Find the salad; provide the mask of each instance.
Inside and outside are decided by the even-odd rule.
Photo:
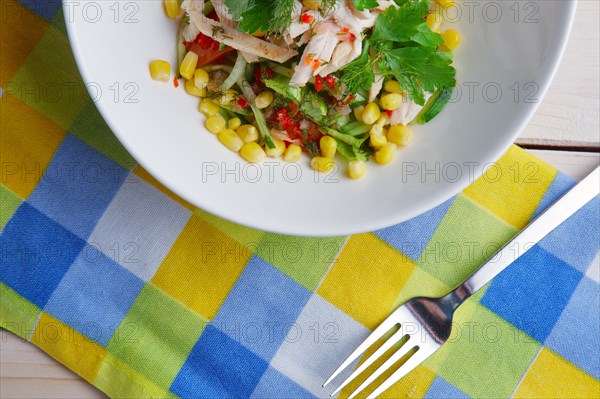
[[[281,157],[288,162],[297,162],[306,153],[314,169],[323,172],[331,171],[336,163],[347,159],[347,172],[350,178],[362,178],[370,159],[383,166],[391,162],[399,148],[409,145],[413,135],[410,125],[427,123],[440,113],[449,100],[456,82],[452,51],[461,42],[458,31],[443,28],[442,10],[454,4],[454,0],[225,0],[165,0],[165,12],[180,24],[177,46],[178,59],[177,74],[173,82],[177,88],[181,80],[187,92],[200,98],[199,111],[206,116],[206,128],[226,146],[249,162],[260,162],[267,157]],[[167,81],[171,80],[169,63],[160,60],[151,62],[150,71],[155,80]]]

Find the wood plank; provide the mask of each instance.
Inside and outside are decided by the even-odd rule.
[[[581,180],[596,168],[600,163],[600,153],[594,152],[571,152],[547,150],[528,150],[534,155],[560,171],[576,180]]]
[[[0,398],[103,398],[103,394],[58,363],[49,356],[36,347],[12,334],[2,330],[0,344]],[[533,154],[569,176],[579,180],[584,177],[600,164],[600,153],[572,152],[541,150],[530,150]]]
[[[69,398],[94,399],[107,397],[98,390],[81,378],[56,361],[37,347],[6,331],[1,330],[0,335],[0,398],[30,399],[45,398]]]
[[[600,2],[596,0],[580,0],[570,40],[563,59],[556,76],[543,102],[528,126],[521,135],[517,143],[556,146],[570,146],[600,148],[600,120],[599,116],[600,102],[600,33],[598,15],[600,15]]]

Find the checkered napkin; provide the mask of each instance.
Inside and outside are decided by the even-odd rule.
[[[575,182],[516,147],[511,148],[489,176],[484,176],[456,197],[414,220],[373,233],[333,238],[295,238],[265,233],[226,222],[192,207],[163,188],[142,169],[115,140],[84,91],[69,48],[58,1],[2,0],[1,31],[1,105],[0,325],[36,345],[112,397],[253,398],[307,398],[328,396],[321,384],[337,365],[398,305],[413,295],[444,295]],[[599,202],[598,197],[531,250],[459,310],[452,338],[442,349],[383,395],[390,398],[409,397],[445,398],[488,397],[600,398]]]

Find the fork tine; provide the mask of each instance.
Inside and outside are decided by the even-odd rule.
[[[401,329],[396,332],[385,342],[356,369],[330,396],[333,396],[343,389],[347,385],[372,364],[378,359],[394,345],[405,335]]]
[[[416,367],[420,364],[432,354],[422,350],[419,350],[408,359],[403,365],[378,387],[366,398],[368,399],[375,399]]]
[[[327,385],[360,356],[371,346],[378,340],[388,331],[393,327],[399,323],[395,321],[392,317],[389,317],[376,328],[360,345],[336,370],[323,385],[324,388]]]
[[[369,385],[392,366],[399,360],[415,347],[412,342],[410,337],[409,340],[403,345],[387,360],[375,371],[355,390],[349,395],[348,399],[352,399],[365,388]],[[405,366],[403,365],[401,368]]]

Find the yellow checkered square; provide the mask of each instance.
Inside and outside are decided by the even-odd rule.
[[[25,8],[15,0],[2,0],[0,4],[0,53],[2,57],[2,62],[0,62],[0,82],[6,91],[5,84],[10,81],[17,72],[27,57],[33,50],[48,29],[48,23]]]
[[[100,346],[58,320],[46,313],[42,313],[31,338],[31,342],[38,346],[61,363],[66,366],[85,379],[90,382],[94,381],[95,377],[106,354],[106,350]]]
[[[350,237],[322,284],[317,293],[334,305],[370,329],[374,328],[387,317],[395,301],[403,287],[415,268],[415,263],[409,258],[396,250],[372,234],[363,234]]]
[[[213,318],[233,286],[252,254],[249,250],[198,217],[193,215],[173,246],[154,277],[152,283],[186,305],[194,311],[209,320]]]
[[[465,189],[463,193],[488,209],[493,213],[508,223],[519,229],[526,226],[550,185],[556,177],[557,171],[550,168],[525,150],[512,146],[506,154],[495,164],[489,167],[482,177]]]
[[[600,398],[600,382],[574,365],[550,350],[543,347],[518,388],[514,396],[516,398],[568,398],[572,399],[579,398],[586,398],[595,399]]]
[[[27,198],[36,187],[56,151],[66,134],[66,130],[59,126],[16,98],[5,93],[2,98],[2,103],[0,109],[0,118],[2,122],[2,131],[0,135],[0,145],[1,183],[23,199]]]

